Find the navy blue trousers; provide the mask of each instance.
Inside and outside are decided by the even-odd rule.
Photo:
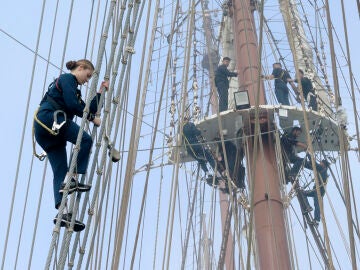
[[[317,195],[316,187],[315,186],[312,190],[306,193],[306,197],[311,197],[313,198],[314,206],[314,219],[319,222],[320,222],[320,210],[319,199]],[[324,187],[320,187],[320,195],[323,197],[325,193],[325,191]]]
[[[59,192],[61,185],[65,178],[68,168],[66,146],[66,142],[70,142],[75,145],[80,127],[77,124],[70,120],[61,129],[59,135],[55,136],[51,134],[38,124],[35,121],[35,137],[38,143],[46,152],[53,171],[53,185],[55,204],[56,209],[60,204],[63,196]],[[92,143],[92,137],[84,131],[83,134],[77,160],[77,164],[75,169],[75,173],[80,174],[85,174],[86,172],[89,160]]]
[[[289,158],[290,162],[293,163],[293,166],[290,171],[290,175],[293,177],[296,177],[302,165],[304,165],[304,167],[310,170],[312,170],[312,166],[311,162],[306,159],[298,157],[299,156],[294,155],[290,157]]]
[[[275,88],[275,94],[278,101],[278,103],[279,103],[283,105],[290,105],[289,98],[289,91],[288,89],[280,88]]]
[[[228,92],[229,86],[223,85],[225,84],[221,84],[217,86],[217,89],[219,97],[219,112],[225,111],[228,110]]]

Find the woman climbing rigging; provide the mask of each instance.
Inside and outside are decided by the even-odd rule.
[[[55,204],[55,208],[58,209],[62,200],[62,195],[65,190],[65,184],[63,182],[68,171],[66,144],[67,141],[75,145],[80,127],[73,120],[74,116],[82,117],[85,106],[85,102],[81,99],[81,92],[77,87],[86,83],[90,80],[94,71],[94,66],[89,60],[84,59],[76,61],[70,61],[66,63],[66,67],[70,72],[61,75],[49,85],[47,93],[45,94],[35,115],[34,124],[34,131],[36,140],[46,153],[52,168],[54,177],[53,184]],[[90,191],[91,185],[82,184],[77,181],[77,174],[85,174],[88,165],[92,143],[92,139],[90,135],[84,131],[82,137],[76,165],[69,188],[68,195],[75,191],[82,192]],[[87,120],[92,122],[96,126],[100,126],[101,120],[96,114],[102,89],[108,87],[108,82],[103,82],[97,95],[92,99]],[[71,213],[67,212],[66,206],[64,212],[61,218],[61,226],[69,226],[71,219]],[[75,221],[74,231],[82,231],[86,226],[80,221]],[[54,223],[58,217],[56,216]]]

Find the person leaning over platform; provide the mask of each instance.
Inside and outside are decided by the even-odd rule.
[[[53,171],[53,185],[55,204],[55,208],[58,209],[62,200],[62,196],[65,191],[65,183],[63,183],[68,170],[66,146],[67,142],[76,144],[77,139],[80,128],[73,120],[74,116],[82,117],[85,106],[85,102],[82,100],[80,91],[77,87],[86,83],[90,80],[94,71],[94,65],[88,60],[83,59],[76,61],[70,61],[65,64],[70,73],[62,74],[49,85],[47,93],[45,94],[35,115],[34,120],[34,131],[36,140],[46,153]],[[75,192],[86,192],[90,190],[91,186],[77,182],[77,174],[85,174],[88,165],[92,143],[92,139],[90,135],[84,131],[82,137],[74,174],[70,184],[68,194]],[[98,94],[92,100],[89,108],[90,112],[87,117],[88,121],[93,122],[94,126],[99,126],[101,122],[100,118],[95,115],[98,109],[98,103],[103,87],[108,88],[108,82],[103,82]],[[55,216],[54,224],[59,217],[61,220],[60,226],[69,226],[71,221],[72,214],[67,212],[67,207],[65,207],[62,217]],[[86,226],[80,221],[75,221],[74,231],[82,231]]]
[[[212,168],[215,168],[215,162],[211,154],[208,149],[206,149],[199,139],[199,136],[201,136],[201,131],[197,128],[193,122],[189,121],[189,117],[184,117],[183,135],[184,143],[187,151],[194,159],[198,161],[203,171],[205,172],[206,178],[210,177],[206,162],[208,162]]]
[[[310,79],[304,76],[304,74],[303,70],[299,69],[298,72],[299,78],[300,76],[301,87],[303,92],[304,100],[307,101],[308,105],[308,107],[315,111],[317,111],[317,101],[314,89],[312,83]],[[298,80],[296,79],[295,78],[294,82],[298,83]],[[298,86],[299,90],[300,92],[300,88]]]
[[[229,81],[228,77],[235,77],[239,74],[236,72],[231,72],[227,69],[230,63],[231,59],[228,57],[224,57],[221,65],[219,65],[215,73],[215,85],[217,88],[218,93],[219,97],[219,112],[226,111],[228,108],[228,97]]]
[[[285,105],[290,105],[289,98],[289,88],[287,87],[287,83],[291,83],[290,84],[297,97],[297,102],[298,100],[299,93],[298,91],[293,79],[292,79],[287,71],[283,69],[281,63],[274,63],[273,65],[273,69],[272,74],[268,75],[262,75],[261,77],[266,80],[270,80],[275,79],[275,94],[277,99],[280,104]]]

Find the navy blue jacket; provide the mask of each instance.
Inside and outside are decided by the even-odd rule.
[[[50,128],[51,128],[54,120],[54,111],[61,110],[65,112],[67,117],[67,121],[72,121],[75,115],[79,117],[83,117],[83,111],[85,107],[85,102],[81,98],[81,91],[77,88],[78,84],[75,76],[71,73],[67,73],[59,76],[60,77],[50,84],[47,92],[41,101],[37,116],[40,121]],[[98,93],[91,102],[89,112],[88,119],[93,119],[98,107],[97,105],[101,94]],[[58,117],[58,123],[60,123],[65,119],[61,113]]]
[[[228,88],[229,86],[229,82],[228,77],[236,77],[238,74],[235,72],[231,72],[228,70],[226,65],[223,64],[219,66],[218,67],[215,73],[215,84],[217,87],[221,86],[219,87],[223,86]]]
[[[295,156],[295,153],[294,148],[298,142],[296,138],[293,134],[285,132],[282,136],[280,140],[281,140],[281,144],[287,156],[288,157]]]
[[[48,91],[40,104],[39,113],[39,118],[43,111],[50,111],[52,112],[58,109],[62,110],[67,114],[67,119],[72,120],[75,115],[79,117],[83,117],[83,111],[85,107],[85,103],[81,97],[81,92],[78,88],[78,83],[75,76],[71,73],[67,73],[59,76],[59,78],[49,85]],[[98,93],[91,102],[90,107],[90,114],[95,114],[98,108],[97,104],[101,94]],[[51,97],[56,103],[59,107],[58,108],[51,102],[46,98],[47,95]]]
[[[307,101],[307,97],[310,92],[313,94],[315,94],[311,80],[306,77],[303,77],[301,80],[302,89],[305,101],[306,99]],[[295,82],[298,83],[298,81],[296,78]]]
[[[186,139],[185,140],[185,145],[188,146],[192,144],[198,144],[199,142],[197,138],[197,136],[201,135],[201,131],[191,122],[187,122],[183,127],[183,134]]]
[[[274,68],[272,74],[274,76],[275,80],[275,87],[276,89],[287,90],[288,92],[287,83],[288,83],[287,79],[292,79],[287,71],[280,68]]]

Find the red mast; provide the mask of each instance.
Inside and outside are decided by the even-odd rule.
[[[260,269],[273,270],[286,270],[291,269],[290,259],[285,227],[284,212],[283,204],[280,193],[280,179],[278,174],[273,140],[271,136],[262,138],[262,147],[258,147],[258,153],[254,153],[251,148],[249,155],[249,159],[252,163],[253,153],[257,156],[254,164],[250,164],[250,168],[256,167],[254,179],[249,178],[249,187],[253,184],[251,181],[255,181],[254,186],[254,203],[253,207],[254,215],[254,226],[258,258]],[[258,90],[258,70],[259,54],[253,13],[255,8],[252,0],[234,0],[233,8],[236,60],[241,90],[248,90],[251,105],[255,106],[255,97]],[[259,104],[266,104],[263,82],[260,84]],[[271,126],[271,123],[266,122],[265,127]]]

